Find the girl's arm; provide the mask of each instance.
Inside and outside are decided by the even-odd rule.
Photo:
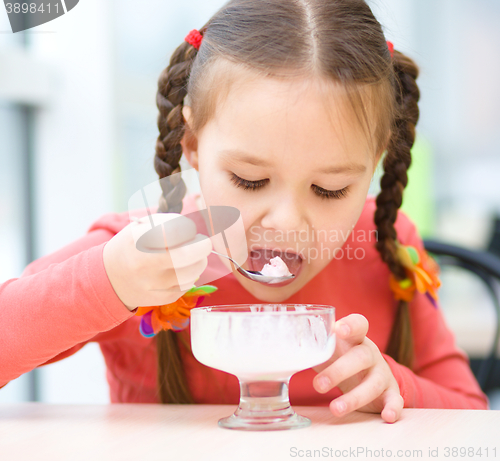
[[[414,342],[415,360],[413,370],[401,365],[379,350],[376,344],[367,337],[369,325],[367,319],[359,314],[351,314],[335,322],[337,343],[334,354],[330,360],[314,369],[318,374],[312,382],[318,392],[325,393],[337,385],[343,394],[332,401],[330,407],[333,414],[339,416],[355,410],[371,412],[380,412],[385,421],[393,422],[399,419],[403,407],[440,408],[486,409],[489,401],[481,390],[470,369],[467,357],[455,344],[454,336],[446,325],[440,308],[436,308],[426,296],[417,292],[409,307]],[[404,214],[400,213],[398,217],[398,235],[402,236],[401,243],[423,250],[423,244],[416,231],[415,227]]]
[[[58,355],[67,351],[67,355],[74,353],[97,334],[111,329],[134,315],[119,299],[109,281],[103,263],[103,247],[113,235],[109,230],[99,229],[92,232],[60,250],[31,263],[18,279],[11,279],[0,285],[0,387],[23,374],[49,361]]]
[[[385,421],[392,423],[400,418],[403,407],[441,408],[486,409],[488,402],[474,378],[463,355],[452,344],[453,354],[442,348],[435,346],[439,359],[434,363],[430,363],[423,369],[412,371],[396,362],[385,354],[381,353],[376,344],[367,337],[368,327],[368,320],[360,314],[351,314],[336,322],[336,348],[331,360],[313,368],[318,374],[312,382],[317,392],[324,393],[337,386],[343,394],[330,402],[330,409],[335,416],[342,416],[354,410],[379,413]],[[436,345],[432,340],[433,332],[429,332],[431,337],[427,345],[430,350]],[[444,337],[439,334],[438,345]],[[417,360],[422,363],[421,355]]]
[[[415,351],[415,363],[412,371],[396,362],[391,358],[384,355],[398,383],[406,407],[443,408],[488,408],[488,399],[481,390],[470,368],[468,359],[465,353],[456,346],[454,334],[447,326],[440,307],[435,307],[426,295],[417,292],[410,305],[410,312]],[[398,235],[402,235],[402,244],[407,245],[412,245],[420,251],[424,251],[424,244],[414,224],[401,210],[398,214],[399,226]]]
[[[461,365],[449,363],[441,367],[439,363],[428,372],[424,373],[427,377],[415,373],[394,361],[391,357],[383,354],[391,369],[398,383],[400,391],[404,401],[404,408],[434,408],[457,409],[488,409],[488,399],[478,386],[469,370],[463,369]],[[449,372],[444,381],[442,377]]]
[[[384,357],[397,381],[406,407],[435,408],[458,408],[485,409],[488,405],[488,399],[481,390],[471,371],[467,355],[456,346],[453,333],[448,329],[440,309],[436,309],[424,295],[419,295],[413,300],[411,308],[412,324],[414,335],[415,355],[416,359],[413,371],[399,364],[385,354]]]
[[[210,239],[196,233],[196,226],[192,221],[176,213],[152,214],[151,218],[156,226],[175,220],[170,226],[165,226],[158,242],[149,238],[148,244],[163,251],[151,253],[137,250],[135,241],[150,229],[149,218],[143,223],[129,224],[128,213],[111,213],[94,225],[86,236],[60,250],[29,265],[19,279],[11,279],[0,286],[0,386],[41,365],[61,359],[75,352],[91,339],[112,329],[134,315],[135,307],[162,305],[175,301],[191,287],[207,266],[212,244]]]

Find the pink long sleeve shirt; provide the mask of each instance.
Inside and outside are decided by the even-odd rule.
[[[103,262],[103,248],[109,240],[129,223],[128,213],[111,213],[103,216],[91,226],[87,234],[69,245],[28,265],[20,278],[9,280],[0,285],[0,387],[35,368],[61,360],[75,353],[90,341],[98,343],[106,363],[111,402],[159,403],[156,388],[156,346],[154,338],[144,338],[139,331],[140,317],[129,311],[116,295],[106,274]],[[488,402],[470,371],[466,355],[456,346],[453,334],[446,326],[441,310],[435,308],[425,295],[417,293],[410,306],[416,361],[413,371],[399,364],[383,353],[397,381],[406,407],[439,408],[487,408]],[[373,216],[376,207],[374,197],[368,197],[361,215],[348,242],[353,250],[363,248],[365,257],[334,259],[310,282],[285,302],[290,303],[313,303],[335,306],[337,319],[354,312],[364,315],[369,321],[368,337],[384,352],[395,315],[395,302],[389,287],[389,270],[368,238],[364,242],[360,235],[375,231]],[[191,392],[197,403],[218,403],[237,404],[239,400],[239,385],[236,377],[200,364],[183,344],[190,345],[189,328],[177,334],[181,336],[180,351]],[[295,373],[290,382],[290,400],[293,405],[328,405],[332,399],[341,394],[337,387],[322,395],[315,391],[312,382],[315,372],[310,369]],[[261,302],[245,290],[232,273],[210,283],[218,287],[218,291],[206,298],[202,305],[244,304]],[[399,211],[396,228],[401,243],[424,248],[415,227],[405,214]],[[184,198],[183,215],[197,210],[195,194]],[[216,256],[211,254],[207,270],[211,270]]]

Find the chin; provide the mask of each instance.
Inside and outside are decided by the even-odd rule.
[[[289,288],[285,289],[286,293],[278,293],[277,290],[279,289],[274,289],[273,292],[264,294],[261,296],[256,295],[258,294],[254,294],[255,297],[260,300],[267,303],[279,303],[283,302],[292,296],[295,292],[295,290],[291,290]]]
[[[304,283],[301,281],[295,280],[291,283],[285,286],[279,287],[274,287],[271,285],[264,285],[257,282],[250,281],[239,274],[237,274],[237,278],[242,286],[253,296],[264,303],[281,303],[289,298],[303,287]]]

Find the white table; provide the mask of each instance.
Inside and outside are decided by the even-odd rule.
[[[155,405],[131,404],[93,405],[52,405],[36,403],[0,404],[0,461],[65,461],[132,460],[136,461],[173,460],[218,460],[251,461],[305,459],[432,459],[472,459],[482,461],[500,458],[500,411],[405,409],[401,420],[394,424],[385,424],[379,415],[354,413],[337,420],[326,407],[294,407],[296,411],[312,420],[311,427],[296,430],[263,432],[246,432],[218,428],[217,420],[232,413],[236,407],[225,405]],[[460,456],[460,447],[466,448],[468,455]],[[475,456],[470,456],[469,447],[474,449]],[[476,456],[481,447],[482,457]]]

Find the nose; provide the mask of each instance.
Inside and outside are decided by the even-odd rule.
[[[305,211],[306,211],[300,199],[291,194],[283,196],[275,197],[269,206],[261,221],[261,227],[276,230],[293,230],[300,231],[305,225],[306,220]]]

